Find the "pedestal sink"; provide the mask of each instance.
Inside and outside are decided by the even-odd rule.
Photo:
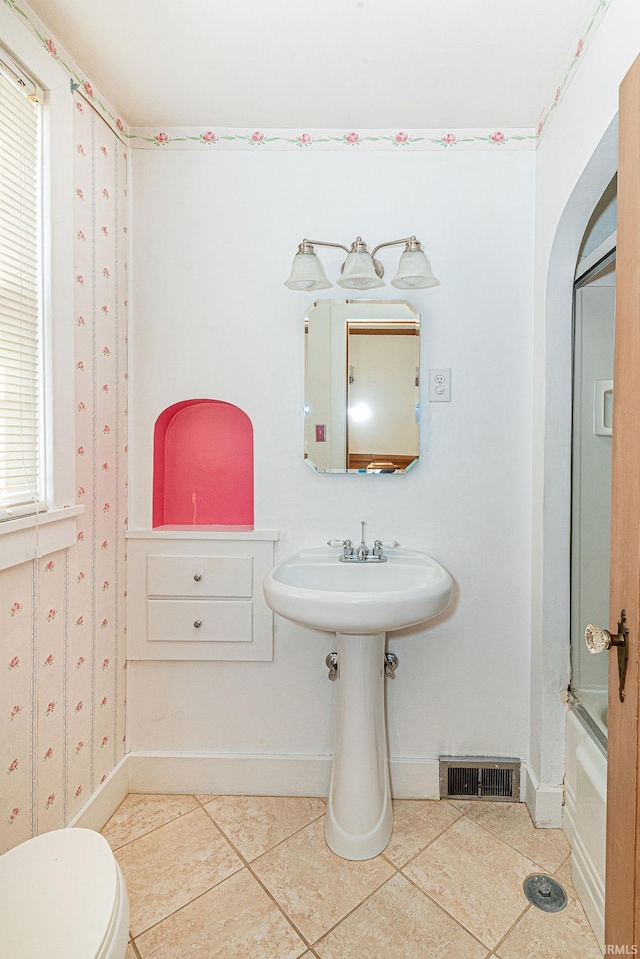
[[[338,681],[332,775],[325,824],[325,837],[330,848],[344,859],[361,860],[376,857],[388,844],[393,824],[388,768],[384,689],[385,641],[387,632],[422,623],[444,611],[450,602],[453,582],[447,570],[424,552],[393,548],[381,562],[376,560],[340,562],[340,557],[330,548],[304,550],[274,568],[262,584],[266,600],[273,612],[305,626],[336,633]]]

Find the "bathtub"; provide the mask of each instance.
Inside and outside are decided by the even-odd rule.
[[[608,690],[583,689],[575,691],[578,699],[577,706],[577,714],[579,719],[584,719],[588,728],[590,717],[602,734],[602,737],[591,726],[591,731],[595,736],[596,740],[602,743],[606,752],[606,746],[608,731]],[[587,714],[586,718],[580,706],[581,705]]]
[[[582,703],[577,701],[571,704],[567,717],[565,792],[563,827],[572,848],[572,880],[600,946],[604,952],[604,916],[607,764],[606,753],[607,718],[607,692],[590,690],[579,692]]]

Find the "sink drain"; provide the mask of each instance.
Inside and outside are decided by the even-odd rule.
[[[525,895],[529,902],[538,908],[546,912],[559,912],[567,906],[567,896],[562,886],[553,878],[543,875],[532,875],[525,880],[523,886]]]

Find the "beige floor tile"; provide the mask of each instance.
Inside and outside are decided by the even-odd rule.
[[[531,907],[498,949],[496,954],[502,959],[584,959],[602,959],[602,954],[580,903],[572,887],[565,885],[568,898],[568,903],[565,909],[557,913],[546,913],[535,907]]]
[[[126,950],[125,959],[138,959],[138,958],[131,943],[129,943]]]
[[[477,805],[477,801],[464,800],[450,799],[445,800],[463,813],[466,813],[476,805]]]
[[[324,820],[317,820],[253,862],[252,868],[297,927],[310,943],[314,942],[388,879],[394,871],[390,864],[380,857],[362,862],[347,861],[337,856],[327,847],[324,837]]]
[[[525,803],[489,802],[476,802],[467,812],[468,817],[492,832],[500,838],[511,845],[528,858],[539,864],[543,870],[554,872],[567,856],[570,850],[568,842],[562,829],[536,829],[531,819]]]
[[[217,794],[196,794],[196,799],[203,804],[205,804],[210,801],[216,798]]]
[[[313,948],[321,959],[426,959],[485,959],[489,951],[441,909],[401,875],[397,874],[361,905]]]
[[[296,797],[220,796],[206,804],[206,809],[230,840],[247,860],[253,860],[324,813],[326,804],[320,799]]]
[[[154,795],[133,793],[128,795],[102,830],[103,835],[114,849],[196,808],[197,804],[192,795]]]
[[[393,831],[390,842],[384,851],[384,856],[398,867],[402,866],[448,827],[462,814],[446,801],[414,800],[395,800],[393,804],[394,820]]]
[[[134,937],[241,868],[242,862],[203,810],[197,809],[120,848],[115,854],[121,866],[129,893],[131,912],[131,929]]]
[[[136,939],[136,945],[143,959],[220,959],[296,959],[305,953],[306,946],[248,870],[244,868]]]
[[[561,866],[555,871],[555,875],[559,882],[564,886],[573,886],[572,873],[572,865],[571,856],[569,856]]]
[[[463,817],[456,822],[412,861],[403,871],[472,933],[490,948],[496,945],[528,905],[521,886],[526,876],[536,871],[532,862],[483,828]]]

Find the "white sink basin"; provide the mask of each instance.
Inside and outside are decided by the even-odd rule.
[[[427,621],[445,610],[451,600],[452,580],[447,570],[425,553],[403,549],[391,549],[387,554],[387,562],[340,562],[335,549],[325,547],[303,551],[277,566],[265,579],[263,587],[267,603],[279,615],[312,628],[343,633],[362,634],[388,632]]]

